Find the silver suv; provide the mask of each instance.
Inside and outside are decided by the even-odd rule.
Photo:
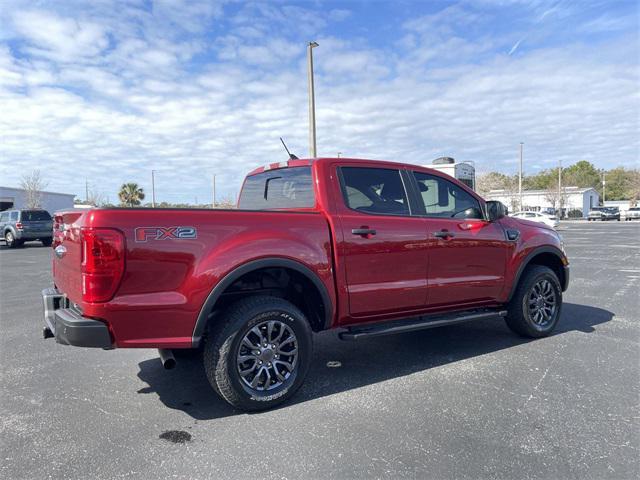
[[[21,210],[11,210],[0,212],[0,231],[4,240],[9,248],[14,248],[22,245],[25,241],[40,240],[44,246],[51,246],[53,233],[53,223],[51,215],[45,210],[39,209],[25,209]]]

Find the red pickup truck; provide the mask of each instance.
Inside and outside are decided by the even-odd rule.
[[[350,340],[503,316],[510,329],[523,336],[538,337],[549,335],[560,318],[563,291],[568,287],[569,267],[560,236],[545,225],[508,217],[502,203],[485,201],[460,182],[428,168],[394,162],[333,158],[280,162],[254,170],[245,179],[236,210],[175,209],[94,209],[86,212],[68,211],[54,215],[53,287],[43,291],[45,337],[55,337],[60,344],[104,348],[157,348],[166,367],[175,365],[172,349],[200,349],[211,387],[234,407],[251,411],[268,408],[289,398],[302,384],[312,358],[312,332],[340,328],[340,339]]]

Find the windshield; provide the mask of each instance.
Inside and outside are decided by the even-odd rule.
[[[21,215],[21,221],[25,222],[32,221],[46,221],[51,220],[51,217],[47,211],[41,210],[37,210],[35,211],[23,211]]]
[[[247,177],[240,195],[239,204],[239,209],[258,210],[277,209],[310,208],[315,207],[315,199],[310,166],[271,170]]]

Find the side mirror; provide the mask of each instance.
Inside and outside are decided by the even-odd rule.
[[[508,210],[506,206],[502,202],[496,201],[486,201],[486,207],[488,220],[492,222],[504,217],[508,214]]]

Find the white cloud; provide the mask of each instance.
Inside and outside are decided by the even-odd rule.
[[[27,11],[17,11],[13,16],[14,27],[18,33],[34,47],[28,50],[35,56],[43,56],[59,61],[72,61],[81,58],[89,58],[96,57],[110,45],[106,30],[95,22],[62,17],[50,12],[38,10],[29,10]]]

